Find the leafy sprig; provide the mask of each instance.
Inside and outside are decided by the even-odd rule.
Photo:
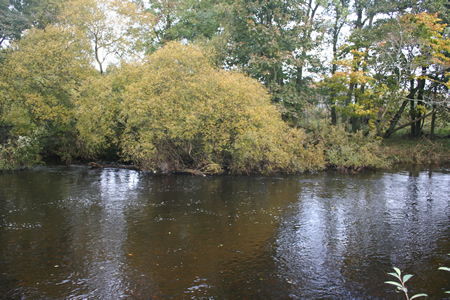
[[[397,288],[398,291],[403,291],[405,294],[407,300],[410,300],[415,299],[421,297],[427,297],[428,295],[424,293],[422,293],[416,294],[411,297],[409,297],[408,292],[408,290],[405,285],[407,281],[412,277],[414,276],[410,274],[406,274],[402,276],[401,271],[401,270],[395,267],[394,266],[395,273],[393,272],[387,274],[394,276],[398,281],[385,281],[385,283],[393,285]]]

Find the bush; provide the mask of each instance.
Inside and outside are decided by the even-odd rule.
[[[179,43],[171,43],[149,56],[145,64],[126,65],[108,76],[112,86],[107,94],[100,97],[88,96],[80,98],[78,110],[79,130],[85,145],[93,151],[109,141],[116,141],[122,158],[140,166],[145,169],[170,171],[188,168],[200,169],[215,173],[226,171],[236,174],[255,172],[269,173],[274,172],[296,172],[324,167],[324,160],[317,153],[316,147],[306,144],[306,136],[303,131],[289,128],[282,120],[280,113],[270,102],[270,97],[260,83],[239,72],[230,72],[216,69],[200,48]]]
[[[345,130],[344,126],[333,126],[323,123],[317,125],[314,129],[316,141],[323,145],[325,158],[328,166],[334,167],[341,171],[346,170],[350,170],[357,171],[366,168],[384,168],[390,166],[381,151],[381,139],[378,139],[371,135],[364,135],[362,131],[355,133],[350,133]]]
[[[15,139],[9,138],[6,143],[0,145],[0,170],[10,170],[21,169],[29,167],[38,164],[42,162],[40,154],[41,148],[40,140],[40,136],[39,132],[35,132],[29,136],[20,136]]]

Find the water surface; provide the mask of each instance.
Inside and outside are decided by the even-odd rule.
[[[332,172],[294,176],[266,177],[234,177],[154,176],[135,171],[111,169],[93,170],[80,166],[51,166],[23,172],[0,173],[0,294],[5,299],[303,299],[402,299],[386,281],[393,266],[415,275],[408,283],[412,293],[425,292],[435,299],[445,299],[444,290],[450,290],[450,273],[436,270],[441,266],[450,266],[450,224],[449,220],[450,170],[445,168],[343,175]]]

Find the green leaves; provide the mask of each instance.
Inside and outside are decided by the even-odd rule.
[[[408,294],[408,290],[405,285],[406,282],[414,276],[410,274],[407,274],[402,277],[401,269],[394,267],[393,268],[395,272],[387,273],[390,275],[394,277],[398,280],[398,282],[394,281],[385,281],[386,284],[390,284],[395,286],[396,287],[398,291],[403,291],[407,300],[415,299],[418,298],[423,297],[427,297],[428,295],[424,293],[416,294],[410,298]]]
[[[399,268],[394,267],[395,273],[387,273],[392,276],[393,276],[399,280],[399,282],[391,281],[386,281],[385,283],[393,285],[397,287],[397,289],[402,290],[405,288],[404,285],[405,280],[403,278],[403,282],[402,283],[401,272]],[[406,275],[404,276],[410,276],[406,279],[408,280],[413,275]]]
[[[408,275],[404,275],[403,278],[403,282],[405,283],[412,277],[414,276],[410,274],[406,274]]]
[[[75,154],[74,105],[74,97],[80,84],[93,70],[87,55],[89,47],[85,40],[75,38],[71,30],[62,26],[48,26],[45,30],[32,28],[24,34],[21,40],[12,45],[12,51],[8,55],[2,66],[0,74],[3,83],[0,98],[2,105],[2,112],[0,122],[12,128],[10,134],[16,139],[22,136],[32,139],[37,129],[46,133],[40,135],[38,152],[43,148],[50,153],[61,153],[68,159]]]
[[[439,267],[438,270],[441,270],[445,271],[450,272],[450,268],[448,267]],[[450,294],[450,291],[446,291],[445,293]]]
[[[400,283],[392,281],[385,281],[386,284],[390,284],[396,286],[399,290],[403,290],[403,287]]]
[[[322,84],[332,92],[332,104],[336,105],[336,112],[341,114],[344,120],[352,119],[352,124],[354,128],[359,126],[356,121],[362,117],[371,118],[367,125],[362,124],[375,132],[380,136],[392,134],[404,111],[403,102],[407,101],[413,103],[423,101],[422,106],[431,112],[432,107],[430,94],[434,93],[434,99],[441,97],[445,98],[450,83],[445,72],[450,64],[448,54],[450,50],[450,40],[442,35],[445,26],[436,14],[423,12],[418,14],[403,14],[375,22],[372,27],[359,31],[355,30],[349,40],[349,45],[341,46],[341,54],[345,58],[335,62],[336,70],[331,77],[324,80]],[[417,116],[425,116],[426,112],[417,110]]]

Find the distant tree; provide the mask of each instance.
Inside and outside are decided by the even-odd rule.
[[[233,18],[230,28],[229,49],[227,58],[227,65],[238,67],[260,81],[269,89],[272,96],[272,101],[278,104],[283,109],[285,117],[289,119],[298,119],[297,113],[301,110],[304,99],[304,93],[308,89],[310,80],[305,75],[307,69],[320,65],[313,53],[317,46],[323,32],[320,21],[317,17],[317,11],[320,6],[319,2],[309,1],[305,2],[299,1],[282,1],[274,0],[262,1],[240,0],[233,7]]]
[[[6,41],[11,41],[19,38],[23,30],[29,26],[29,22],[27,18],[19,11],[15,7],[10,4],[10,1],[6,0],[0,0],[0,47]]]
[[[71,0],[65,4],[64,9],[60,16],[63,23],[73,28],[75,33],[80,35],[81,38],[87,38],[92,44],[94,58],[97,66],[101,74],[105,73],[108,63],[117,63],[121,60],[127,58],[129,53],[140,49],[135,47],[137,42],[134,40],[139,34],[136,29],[144,29],[139,24],[137,15],[140,11],[145,22],[147,17],[138,7],[127,1],[101,0]]]
[[[58,21],[57,17],[61,11],[63,0],[0,0],[0,47],[5,40],[12,41],[19,38],[25,29],[32,27],[44,29],[47,25],[56,23]]]
[[[333,59],[331,63],[331,77],[335,74],[338,69],[337,61],[339,53],[338,50],[339,46],[339,41],[341,37],[341,33],[344,26],[348,24],[348,18],[350,13],[348,0],[337,0],[333,1],[330,1],[330,4],[328,8],[329,12],[328,12],[332,17],[332,21],[328,29],[328,33],[330,37],[330,43],[331,41]],[[330,99],[331,117],[333,125],[337,125],[337,120],[336,103],[337,99],[336,90],[330,89],[329,97]]]
[[[341,106],[341,112],[355,120],[366,118],[379,135],[387,137],[400,128],[405,128],[396,126],[409,104],[410,122],[412,128],[412,135],[418,136],[424,119],[430,115],[431,106],[426,103],[426,98],[431,99],[432,90],[445,94],[448,89],[448,80],[444,78],[448,75],[449,61],[449,40],[442,35],[445,27],[436,16],[426,13],[406,14],[388,20],[384,20],[374,25],[370,32],[363,35],[366,39],[364,51],[359,51],[353,47],[357,44],[349,45],[352,56],[339,62],[341,70],[336,72],[327,83],[329,87],[339,95],[336,99]]]

